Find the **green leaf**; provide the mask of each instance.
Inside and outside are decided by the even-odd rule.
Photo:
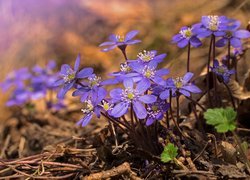
[[[235,121],[237,114],[231,107],[227,107],[229,108],[219,108],[209,109],[204,113],[204,117],[206,120],[206,122],[207,124],[215,126],[215,129],[220,133],[224,133],[229,131],[233,131],[236,127],[235,125]]]
[[[169,143],[164,147],[164,150],[161,155],[161,161],[166,163],[173,160],[178,154],[178,152],[177,154],[178,148],[173,145],[175,144]]]

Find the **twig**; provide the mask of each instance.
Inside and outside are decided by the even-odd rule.
[[[203,154],[209,143],[209,140],[204,147],[198,155],[194,158],[193,162],[194,162]]]
[[[109,170],[96,173],[92,174],[91,174],[88,176],[81,179],[84,180],[94,180],[107,179],[124,174],[128,174],[129,175],[131,180],[139,180],[142,178],[137,177],[133,171],[131,169],[129,163],[125,162],[124,163],[120,165]]]
[[[11,136],[8,134],[5,140],[3,148],[2,147],[0,158],[3,158],[5,152],[9,144]]]

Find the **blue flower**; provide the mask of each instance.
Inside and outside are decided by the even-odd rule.
[[[137,57],[139,57],[135,60],[128,60],[128,62],[133,62],[131,63],[138,61],[136,62],[145,63],[154,62],[159,63],[163,61],[163,59],[168,55],[164,53],[162,54],[157,55],[157,51],[155,50],[148,51],[144,50],[142,52],[138,53]]]
[[[246,30],[237,30],[238,27],[236,25],[236,28],[229,30],[225,31],[225,35],[220,39],[217,41],[215,45],[218,47],[223,47],[228,44],[229,41],[231,43],[229,44],[235,48],[240,48],[242,46],[241,39],[245,39],[250,37],[250,32]]]
[[[178,92],[183,95],[189,97],[190,95],[190,93],[200,93],[202,92],[198,87],[193,84],[189,82],[193,76],[193,73],[189,72],[188,72],[183,76],[185,77],[170,78],[166,80],[166,86],[165,84],[164,89],[160,94],[160,98],[164,100],[165,99],[167,99],[170,95],[170,91],[171,91],[173,96],[177,95],[176,94],[176,92]]]
[[[101,77],[97,76],[95,75],[97,74],[92,74],[86,79],[89,81],[81,81],[81,85],[79,85],[77,86],[75,91],[73,92],[73,96],[81,96],[81,100],[82,102],[86,100],[86,99],[93,98],[97,98],[95,97],[99,94],[97,93],[106,93],[106,91],[103,87],[103,86],[112,84],[116,84],[119,82],[115,79],[109,79],[102,81],[101,82]]]
[[[92,100],[88,99],[83,102],[83,106],[85,106],[81,109],[82,113],[83,111],[84,117],[80,119],[77,123],[77,125],[81,126],[83,127],[87,125],[92,118],[94,114],[99,118],[100,118],[101,107],[97,104],[99,103]]]
[[[194,31],[197,35],[197,37],[202,38],[207,37],[213,34],[213,35],[217,37],[218,36],[224,36],[225,34],[225,29],[226,31],[229,27],[228,26],[229,21],[230,23],[230,19],[229,19],[225,16],[209,15],[211,16],[202,16],[201,23],[197,24],[196,25],[196,29],[195,27]],[[200,27],[200,28],[197,27],[201,26]]]
[[[110,95],[112,99],[112,102],[116,104],[111,112],[111,115],[117,118],[122,116],[126,113],[127,113],[129,107],[132,105],[133,108],[132,108],[136,115],[139,119],[143,119],[147,117],[147,112],[143,104],[142,103],[148,104],[156,101],[157,97],[153,95],[144,95],[144,93],[150,86],[150,84],[146,84],[142,82],[138,83],[135,89],[133,88],[134,84],[132,79],[125,79],[123,83],[125,89],[123,89],[119,88],[111,90]]]
[[[92,118],[94,114],[95,116],[96,114],[97,118],[100,118],[101,111],[103,108],[103,107],[101,103],[104,99],[106,95],[106,91],[104,92],[99,90],[97,96],[91,97],[90,99],[86,99],[83,103],[83,108],[81,109],[82,113],[83,111],[84,117],[80,119],[77,123],[77,125],[86,126]]]
[[[170,106],[168,102],[167,104],[165,100],[158,99],[157,101],[151,104],[148,104],[147,111],[148,115],[147,118],[146,125],[149,126],[155,122],[157,120],[162,120],[164,116],[164,113],[168,110]]]
[[[224,83],[228,83],[231,75],[234,74],[235,74],[235,70],[234,69],[230,70],[226,67],[228,66],[221,64],[223,65],[219,65],[219,64],[218,60],[214,60],[213,65],[213,67],[211,67],[212,71],[219,77],[222,78],[222,79]]]
[[[138,40],[133,40],[133,39],[138,33],[138,31],[134,30],[129,32],[125,35],[126,36],[112,34],[112,35],[109,36],[109,39],[110,41],[105,42],[99,45],[101,47],[105,46],[108,47],[101,50],[104,52],[106,52],[111,50],[117,47],[120,48],[125,49],[127,45],[137,44],[138,43],[142,41]]]
[[[130,65],[135,72],[128,73],[125,77],[128,77],[134,79],[135,82],[139,81],[143,81],[145,84],[149,84],[151,83],[150,81],[160,85],[164,85],[165,83],[165,82],[162,77],[168,74],[169,74],[169,70],[164,68],[157,70],[157,62],[153,61],[151,61],[147,64],[141,63],[139,62],[131,63],[131,65]]]
[[[65,95],[76,83],[79,79],[88,77],[93,73],[93,69],[91,68],[85,68],[79,71],[80,61],[80,56],[79,54],[75,62],[74,69],[72,69],[69,65],[65,64],[61,66],[61,69],[60,74],[62,78],[55,82],[54,86],[58,86],[63,85],[63,86],[58,93],[57,96],[60,99],[62,99]]]
[[[173,35],[172,41],[173,43],[177,43],[177,46],[181,48],[182,48],[186,47],[189,43],[194,47],[198,47],[202,45],[201,41],[199,39],[194,31],[194,27],[189,27],[183,26],[185,27],[182,27],[179,33],[174,36]]]
[[[28,69],[29,68],[22,68],[20,69],[19,69],[8,74],[5,80],[1,83],[1,87],[4,92],[6,92],[9,88],[13,86],[20,89],[21,87],[22,89],[25,85],[25,81],[29,79],[32,76]]]

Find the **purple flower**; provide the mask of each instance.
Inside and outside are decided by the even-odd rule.
[[[113,79],[108,79],[104,81],[101,81],[101,77],[97,76],[94,73],[87,78],[88,81],[81,81],[81,85],[79,85],[77,86],[75,91],[73,92],[73,96],[81,96],[81,100],[82,102],[86,100],[86,99],[93,98],[97,98],[95,97],[99,94],[97,93],[102,93],[102,94],[106,93],[106,91],[103,87],[103,86],[112,84],[116,84],[118,83],[117,80]]]
[[[219,64],[218,60],[214,60],[213,65],[213,67],[211,67],[212,71],[220,78],[222,79],[224,83],[228,83],[231,75],[235,73],[235,70],[234,69],[230,70],[226,67],[228,66],[221,64],[223,65],[219,65]]]
[[[225,34],[225,29],[226,31],[229,27],[228,28],[228,23],[230,23],[230,19],[229,19],[225,16],[209,15],[211,16],[202,16],[201,23],[199,24],[196,24],[196,27],[194,31],[197,35],[197,37],[202,38],[207,37],[213,34],[213,35],[217,37],[218,36],[224,36]],[[199,26],[200,25],[200,28],[198,28]]]
[[[162,120],[164,116],[164,113],[169,109],[170,105],[164,100],[158,99],[157,101],[151,104],[148,104],[147,111],[148,114],[147,118],[146,125],[149,126],[155,122],[157,120]]]
[[[128,62],[133,62],[131,63],[138,61],[136,62],[145,63],[154,62],[159,63],[163,61],[163,59],[168,55],[164,53],[165,54],[161,54],[157,55],[157,51],[155,50],[148,51],[144,50],[142,52],[138,53],[137,57],[139,57],[135,60],[128,60]]]
[[[240,48],[242,46],[241,39],[249,38],[250,36],[250,32],[246,30],[242,30],[232,29],[233,30],[229,30],[225,31],[225,35],[222,38],[217,41],[215,45],[218,47],[223,47],[228,44],[229,41],[231,43],[229,44],[235,48]]]
[[[198,87],[193,84],[189,82],[193,76],[193,73],[189,72],[188,72],[183,76],[185,77],[170,78],[166,80],[166,84],[164,88],[166,90],[163,90],[160,94],[160,98],[164,100],[165,99],[167,99],[170,95],[170,91],[171,91],[173,96],[177,95],[176,94],[176,92],[178,92],[183,95],[189,97],[190,95],[190,93],[200,93],[202,92]]]
[[[1,83],[1,87],[4,92],[5,92],[12,86],[13,86],[17,88],[23,88],[25,85],[25,81],[29,79],[31,76],[30,72],[29,72],[28,68],[22,68],[20,69],[19,69],[8,74],[5,80]]]
[[[69,90],[76,84],[77,80],[81,79],[82,78],[86,78],[90,76],[93,72],[93,69],[91,68],[85,68],[79,71],[80,61],[80,56],[79,54],[75,62],[74,69],[72,69],[69,65],[65,64],[61,66],[61,69],[60,74],[62,78],[55,82],[54,86],[58,86],[63,85],[63,86],[58,93],[57,96],[60,99],[62,99]]]
[[[177,43],[177,46],[181,48],[182,48],[186,47],[189,43],[194,47],[198,47],[202,45],[201,41],[197,37],[193,29],[195,28],[193,27],[189,27],[183,26],[185,27],[182,27],[179,33],[174,36],[173,35],[172,41],[173,43]]]
[[[99,45],[101,47],[105,46],[107,48],[102,49],[103,52],[106,52],[111,50],[115,48],[116,47],[120,48],[121,49],[125,49],[127,45],[130,45],[135,44],[141,42],[140,40],[133,40],[133,39],[138,33],[138,31],[134,30],[129,32],[125,35],[126,36],[112,34],[112,35],[109,36],[109,40],[111,41],[105,42]]]
[[[137,62],[131,64],[132,69],[136,72],[128,73],[125,77],[133,78],[135,82],[139,81],[143,81],[146,84],[150,83],[150,81],[160,85],[164,85],[165,83],[165,82],[162,77],[168,74],[169,74],[169,70],[164,68],[157,70],[157,62],[153,61],[151,61],[147,64]]]
[[[28,103],[29,98],[26,90],[22,88],[18,88],[20,89],[15,89],[12,93],[11,97],[9,99],[6,103],[6,106],[16,106],[14,105],[20,106],[26,103],[27,101]]]
[[[143,104],[142,103],[148,104],[152,103],[156,101],[157,97],[153,95],[144,95],[144,93],[150,86],[150,84],[144,84],[143,82],[139,82],[134,90],[134,85],[133,80],[129,79],[125,79],[123,83],[125,88],[125,89],[118,88],[116,89],[111,90],[110,95],[112,99],[112,102],[116,104],[111,112],[111,115],[117,118],[122,116],[126,113],[127,113],[129,107],[132,106],[132,108],[136,115],[139,119],[143,119],[147,117],[147,112]]]
[[[83,103],[83,108],[81,109],[82,113],[83,111],[84,117],[80,119],[77,123],[77,125],[86,126],[92,118],[94,114],[95,116],[96,114],[97,118],[100,118],[101,111],[103,108],[101,102],[103,102],[104,99],[106,95],[106,90],[105,92],[99,91],[98,92],[97,96],[95,96],[89,99],[86,99]]]
[[[99,106],[97,102],[94,101],[89,99],[89,100],[84,101],[83,104],[83,108],[81,109],[82,113],[83,111],[84,117],[80,119],[77,123],[77,125],[81,126],[83,127],[87,125],[92,118],[94,114],[99,118],[100,118],[101,107]]]

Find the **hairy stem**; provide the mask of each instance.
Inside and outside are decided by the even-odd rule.
[[[188,45],[188,49],[187,58],[187,72],[190,72],[190,52],[191,52],[190,48],[191,46],[189,41]]]
[[[223,83],[227,89],[228,92],[231,100],[231,102],[233,106],[234,110],[236,110],[236,106],[234,100],[234,98],[230,89],[227,84],[223,81]]]
[[[211,54],[213,42],[213,37],[212,35],[210,42],[209,51],[208,55],[207,68],[207,78],[206,76],[207,80],[207,89],[208,97],[209,105],[212,106],[212,102],[210,93],[209,78],[210,64],[211,58]]]

